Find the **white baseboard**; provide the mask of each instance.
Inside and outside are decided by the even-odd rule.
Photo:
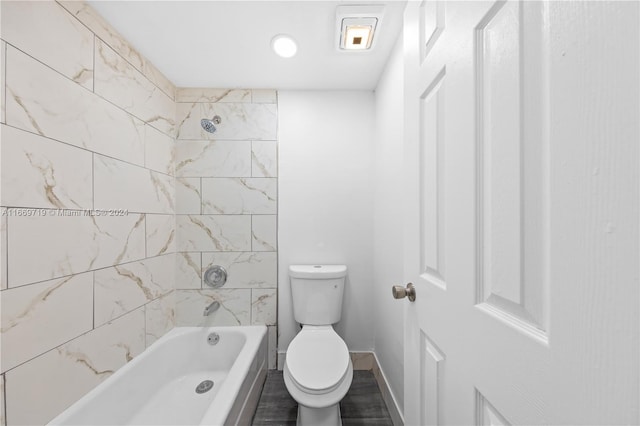
[[[373,374],[376,379],[384,401],[390,414],[394,426],[404,426],[404,419],[403,414],[395,397],[388,385],[388,382],[382,369],[380,368],[378,360],[374,352],[372,353],[375,362],[374,363]]]

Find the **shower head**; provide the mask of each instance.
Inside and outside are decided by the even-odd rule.
[[[221,123],[221,119],[220,117],[216,115],[211,119],[201,119],[201,125],[204,130],[210,133],[214,133],[217,130],[215,125],[219,124]]]

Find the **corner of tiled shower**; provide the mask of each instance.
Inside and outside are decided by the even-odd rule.
[[[269,327],[269,368],[275,368],[276,349],[277,291],[277,95],[275,90],[240,90],[194,89],[177,89],[176,176],[176,324],[180,326],[201,325],[251,325],[264,324]],[[203,283],[202,275],[207,268],[218,264],[228,271],[228,281],[222,289],[212,289]],[[218,114],[222,119],[215,134],[206,133],[200,126],[200,118],[210,118]],[[222,307],[208,316],[202,316],[202,309],[214,300],[219,301]]]
[[[84,2],[43,2],[3,2],[0,55],[2,75],[0,234],[1,319],[0,424],[45,424],[175,326],[266,324],[269,330],[269,367],[275,368],[277,328],[277,93],[273,90],[178,89]],[[223,289],[209,289],[202,281],[203,270],[214,263],[226,267],[230,277]],[[201,130],[200,118],[223,117],[215,135]],[[214,299],[222,306],[209,316],[203,316],[203,309]]]

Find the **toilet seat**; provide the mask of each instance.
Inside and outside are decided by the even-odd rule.
[[[300,390],[310,394],[322,394],[331,392],[341,385],[349,371],[350,359],[348,349],[344,341],[340,338],[331,325],[325,326],[313,326],[305,325],[288,347],[286,359],[287,368],[291,379]]]

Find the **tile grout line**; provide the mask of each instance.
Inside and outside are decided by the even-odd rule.
[[[148,254],[148,249],[147,242],[148,238],[147,223],[147,217],[145,212],[144,223],[144,240],[145,250],[144,248],[145,254],[145,258],[147,258]]]
[[[92,88],[91,92],[95,94],[96,72],[96,52],[97,54],[96,45],[96,37],[95,33],[92,32],[93,38],[93,42],[92,63],[93,61],[92,68]]]
[[[5,223],[4,242],[4,251],[3,255],[5,263],[5,270],[3,273],[3,277],[5,282],[6,288],[2,290],[7,290],[10,288],[9,285],[9,238],[8,239],[9,233],[9,216],[5,216]],[[4,207],[6,208],[8,212],[8,208]]]
[[[148,213],[140,213],[145,215],[144,233],[145,237],[145,259],[148,254],[147,240],[148,232],[146,220]],[[93,326],[95,330],[95,270],[92,271],[93,279],[93,300],[94,304],[93,309]],[[145,331],[144,342],[146,348],[146,343],[147,339],[146,334],[147,323],[146,312],[149,303],[140,306],[144,307],[143,312],[145,315],[144,323]],[[98,154],[92,151],[92,181],[94,178],[95,154]],[[146,168],[146,137],[143,142],[144,158],[144,164],[143,168]],[[95,181],[92,182],[92,201],[95,208]],[[253,297],[254,289],[250,288],[249,297],[249,304],[250,310],[252,306],[251,302]],[[204,215],[203,197],[201,195],[200,206],[200,211],[201,215]],[[203,252],[199,250],[200,256],[200,262],[201,270],[204,266],[203,263]],[[136,310],[137,308],[113,319],[103,325],[109,324],[116,319]],[[253,215],[250,213],[250,220],[251,232],[253,232]],[[203,177],[199,177],[201,194],[202,194]],[[250,311],[250,322],[253,322],[253,310]],[[95,41],[97,36],[94,33],[94,50],[95,48]],[[127,263],[139,262],[141,260],[135,260]],[[251,249],[253,249],[253,239],[251,242]],[[94,90],[95,88],[95,73],[94,75]],[[144,123],[145,127],[149,123]],[[277,249],[276,251],[276,260],[277,258]],[[94,64],[95,62],[95,54],[94,56]],[[253,170],[251,173],[253,178]],[[267,215],[274,215],[272,214],[264,214]],[[117,158],[115,159],[121,161],[121,160]],[[277,218],[277,211],[276,213],[276,220]],[[106,267],[99,269],[106,269]],[[113,265],[108,267],[113,267]]]
[[[145,170],[172,178],[176,177],[164,172],[153,169],[148,168],[142,165],[130,161],[97,151],[93,151],[85,147],[80,146],[58,139],[31,131],[27,129],[21,128],[11,124],[3,123],[3,125],[16,130],[27,133],[62,144],[69,147],[74,148],[90,153],[98,155],[103,157],[108,158],[136,167],[141,168]],[[180,178],[184,178],[181,175]]]
[[[154,301],[152,300],[153,301],[149,301],[142,306],[143,308],[143,338],[144,348],[142,352],[144,352],[147,348],[147,306]],[[165,296],[160,296],[159,298],[153,300],[158,300]]]
[[[92,182],[92,208],[95,212],[95,153],[91,153],[91,158]]]
[[[14,49],[19,52],[65,79],[75,84],[85,90],[89,93],[117,108],[133,118],[145,124],[149,124],[145,119],[141,118],[117,104],[95,92],[95,68],[93,71],[94,75],[93,77],[94,85],[93,90],[91,90],[85,86],[63,74],[48,64],[42,61],[16,46],[10,43],[5,40],[5,45]],[[169,137],[173,137],[171,134],[157,128],[149,123],[150,126]],[[95,53],[93,59],[95,62]],[[6,79],[6,72],[5,74],[5,81]],[[6,90],[5,92],[5,98],[6,96]]]
[[[2,414],[4,419],[4,423],[0,426],[4,426],[8,425],[7,418],[7,394],[6,390],[7,390],[6,384],[7,380],[6,372],[3,372],[2,375],[3,379],[2,383],[3,389],[2,388],[3,394],[3,408],[4,412]]]
[[[96,329],[95,328],[95,308],[96,304],[95,295],[95,288],[96,282],[95,275],[95,271],[92,271],[92,303],[93,307],[92,314],[92,330]]]
[[[118,266],[129,265],[134,263],[138,263],[144,261],[158,258],[170,255],[173,253],[163,253],[163,254],[151,256],[152,257],[145,257],[138,259],[111,265],[106,266],[94,269],[84,271],[71,273],[70,274],[57,277],[49,278],[16,286],[8,287],[1,291],[8,291],[24,287],[41,284],[51,281],[59,280],[78,275],[93,273],[99,271],[104,270]]]
[[[103,327],[111,325],[112,323],[125,317],[135,312],[144,305],[141,305],[133,309],[109,320],[99,325],[95,328],[85,331],[80,334],[73,337],[69,339],[30,358],[18,364],[7,370],[2,373],[6,375],[7,372],[12,371],[19,367],[28,363],[44,355],[57,349],[70,343],[75,340],[88,334]]]
[[[7,85],[7,45],[6,41],[2,40],[4,44],[3,49],[2,53],[1,51],[3,62],[3,69],[4,79],[3,83],[4,87],[3,100],[2,100],[4,108],[5,108],[4,113],[5,115],[4,120],[4,124],[6,124],[7,118],[6,120],[7,90],[8,86]]]
[[[99,36],[86,24],[76,15],[60,4],[58,0],[55,1],[62,10],[70,15],[91,33],[94,37],[94,39],[98,39],[108,46],[127,63],[141,74],[169,98],[174,102],[177,101],[168,94],[141,70],[132,63],[120,53],[109,43],[104,40]],[[112,27],[108,30],[114,30],[113,32],[136,52],[145,62],[149,62],[147,58],[144,57],[128,43],[121,34]],[[177,88],[155,67],[155,65],[151,64],[156,71],[158,71],[177,91]],[[94,73],[95,71],[95,64],[94,66]]]

